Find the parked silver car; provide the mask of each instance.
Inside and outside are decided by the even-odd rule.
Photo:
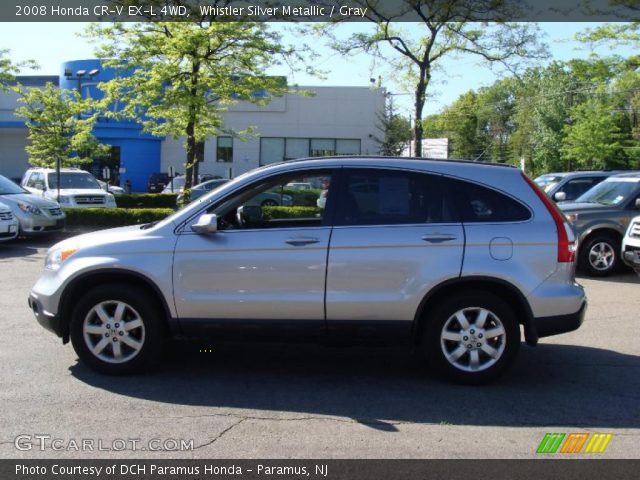
[[[23,235],[34,235],[63,230],[65,226],[65,215],[58,203],[48,199],[31,193],[0,174],[0,201],[9,207],[19,223],[19,233]]]
[[[565,218],[537,186],[516,168],[500,165],[419,159],[338,157],[285,162],[257,169],[227,183],[159,223],[113,229],[71,238],[52,247],[46,256],[44,271],[29,295],[29,303],[39,323],[72,344],[81,360],[95,370],[109,374],[122,374],[146,368],[157,362],[166,335],[211,335],[219,342],[239,332],[273,338],[347,338],[355,343],[376,334],[388,342],[411,342],[434,368],[456,381],[479,384],[495,378],[512,364],[520,346],[520,325],[527,343],[535,345],[539,338],[578,329],[583,320],[587,303],[583,289],[574,279],[575,237]],[[292,207],[275,215],[252,202],[257,195],[295,180],[312,183],[320,181],[329,192],[325,209]],[[377,200],[359,198],[362,183],[376,185]]]
[[[10,240],[14,238],[18,235],[18,223],[12,213],[11,209],[6,205],[0,202],[0,242]]]

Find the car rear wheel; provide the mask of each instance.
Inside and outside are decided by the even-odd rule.
[[[84,364],[101,373],[118,375],[139,372],[151,366],[158,358],[161,352],[164,338],[164,329],[160,310],[156,304],[148,299],[148,294],[140,289],[132,286],[107,285],[93,289],[81,298],[73,312],[71,323],[71,339],[74,349]]]
[[[600,277],[611,275],[619,267],[619,253],[621,246],[619,241],[609,235],[597,234],[587,240],[580,249],[580,254],[579,265],[589,276]]]
[[[423,341],[423,349],[429,363],[439,373],[448,379],[465,384],[482,384],[493,380],[502,374],[511,366],[519,349],[520,341],[520,329],[512,309],[503,301],[493,294],[482,292],[470,292],[448,298],[436,307],[429,319]]]

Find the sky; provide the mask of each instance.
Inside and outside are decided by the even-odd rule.
[[[61,63],[71,60],[93,58],[95,46],[77,35],[89,24],[77,22],[57,23],[0,23],[0,49],[10,49],[10,58],[14,61],[34,59],[40,67],[38,71],[24,70],[22,74],[60,75]],[[444,59],[430,89],[431,95],[425,107],[425,114],[437,113],[445,106],[451,103],[461,94],[471,89],[475,90],[492,83],[499,77],[490,68],[473,57],[468,56],[458,59]],[[325,71],[326,77],[322,79],[299,73],[292,77],[287,70],[273,70],[273,74],[288,75],[290,84],[306,86],[320,85],[329,86],[371,86],[370,78],[378,79],[379,71],[372,72],[370,57],[363,55],[347,58],[341,57],[324,45],[324,38],[311,39],[320,56],[314,66]],[[590,48],[574,40],[574,34],[598,24],[573,22],[551,22],[539,24],[554,60],[568,60],[572,58],[586,58],[591,52]],[[394,105],[402,113],[409,115],[412,109],[412,99],[386,72],[381,79],[382,86],[394,95]],[[343,25],[344,34],[371,27],[366,24],[352,23]],[[418,32],[418,25],[402,24],[411,32]],[[285,40],[295,44],[297,40],[295,36],[285,33]],[[606,48],[600,48],[597,53],[612,53]],[[630,53],[620,50],[614,53],[623,54]],[[283,24],[275,24],[277,29]]]

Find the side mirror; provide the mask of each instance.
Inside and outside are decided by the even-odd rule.
[[[237,208],[236,216],[240,225],[247,225],[258,224],[263,221],[264,217],[263,211],[261,206],[255,205],[244,205]]]
[[[217,232],[218,228],[218,219],[216,214],[202,214],[198,219],[197,223],[191,225],[191,229],[195,232],[199,234],[213,234]]]
[[[555,201],[560,202],[565,201],[566,199],[566,193],[561,191],[556,193],[555,193],[554,197]]]

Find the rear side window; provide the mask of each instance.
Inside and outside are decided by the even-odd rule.
[[[337,224],[346,225],[386,225],[440,223],[446,220],[444,216],[442,184],[439,176],[420,173],[377,169],[347,170],[342,201],[337,203]]]
[[[518,201],[496,190],[473,183],[460,180],[447,179],[447,189],[455,210],[455,215],[459,221],[470,223],[487,222],[491,223],[498,222],[512,222],[525,221],[531,218],[531,211]]]

